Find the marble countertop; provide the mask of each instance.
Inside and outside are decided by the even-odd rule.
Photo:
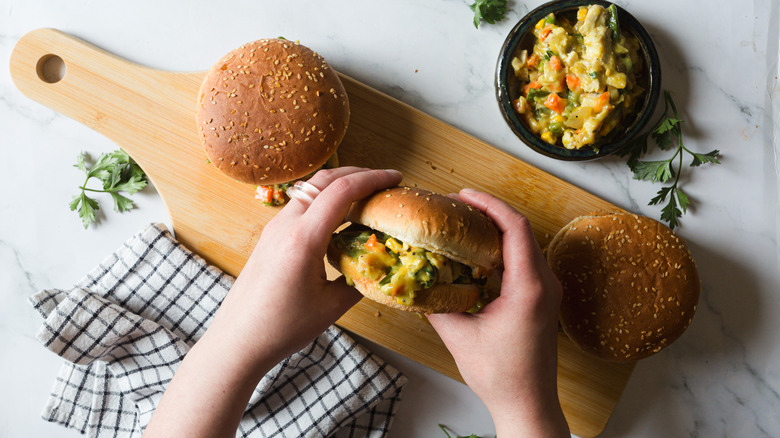
[[[677,231],[688,241],[704,283],[700,306],[687,333],[673,346],[638,364],[602,437],[710,436],[780,437],[780,253],[778,249],[778,127],[780,104],[778,97],[779,4],[771,0],[722,2],[621,0],[617,2],[640,20],[655,40],[664,70],[663,88],[671,90],[685,121],[686,145],[700,153],[720,148],[722,165],[702,167],[683,176],[684,186],[694,204]],[[339,71],[451,124],[515,156],[626,209],[657,218],[661,208],[646,205],[660,186],[634,180],[623,159],[611,157],[588,163],[560,162],[538,155],[523,145],[504,123],[494,97],[493,76],[499,48],[515,22],[542,1],[510,1],[506,20],[474,29],[468,0],[285,2],[138,1],[128,2],[0,0],[0,54],[6,65],[14,44],[24,33],[44,26],[61,29],[129,60],[160,69],[184,71],[205,70],[223,54],[245,42],[264,37],[285,36],[315,48]],[[61,361],[33,339],[40,320],[27,303],[27,297],[42,288],[71,286],[88,270],[149,222],[171,223],[163,203],[152,187],[136,195],[138,210],[118,215],[103,201],[106,212],[99,227],[85,231],[67,205],[84,176],[72,166],[80,150],[97,155],[118,147],[100,134],[23,96],[12,84],[7,67],[0,70],[0,126],[5,133],[0,146],[5,163],[0,179],[0,384],[0,436],[72,437],[78,434],[44,422],[39,416]],[[444,436],[436,424],[445,423],[459,433],[493,436],[493,426],[485,408],[466,386],[370,343],[371,349],[410,377],[391,437]]]

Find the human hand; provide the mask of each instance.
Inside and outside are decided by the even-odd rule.
[[[534,237],[528,220],[506,203],[488,194],[464,188],[459,194],[459,198],[486,213],[502,231],[504,268],[500,296],[477,314],[431,314],[428,319],[452,354],[465,381],[487,406],[495,423],[497,435],[502,437],[521,436],[554,437],[570,435],[560,407],[557,392],[557,323],[562,290],[558,281],[548,266]]]
[[[264,356],[271,352],[279,360],[297,351],[322,333],[362,297],[355,289],[346,285],[343,277],[333,281],[327,281],[323,258],[332,234],[343,221],[348,210],[353,202],[378,190],[398,184],[402,178],[400,172],[393,170],[373,170],[351,167],[318,171],[304,186],[303,197],[293,194],[297,188],[290,190],[291,200],[265,227],[258,243],[228,296],[232,300],[241,304],[228,303],[229,309],[241,311],[242,327],[254,333],[251,338]],[[315,199],[309,199],[308,190]]]
[[[324,265],[324,255],[332,234],[342,222],[351,204],[377,190],[399,184],[401,172],[345,167],[317,172],[304,187],[266,226],[257,245],[202,338],[192,347],[177,370],[145,431],[145,436],[182,437],[233,436],[252,392],[261,378],[282,359],[299,350],[315,338],[359,300],[360,294],[344,282],[343,278],[333,281],[327,281]]]

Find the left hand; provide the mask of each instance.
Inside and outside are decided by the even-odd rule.
[[[324,264],[324,257],[333,232],[341,225],[351,204],[375,191],[398,184],[401,180],[401,172],[346,167],[317,172],[276,216],[266,226],[259,241],[241,273],[220,307],[206,332],[185,357],[175,374],[145,431],[145,437],[198,437],[233,436],[253,391],[262,377],[281,360],[299,350],[318,336],[360,299],[360,293],[345,284],[343,277],[333,281],[327,281]]]
[[[318,171],[304,186],[309,185],[302,192],[313,194],[313,199],[293,196],[288,204],[266,226],[257,245],[226,299],[232,301],[226,310],[236,311],[244,322],[243,329],[257,334],[262,333],[264,354],[273,351],[279,360],[297,351],[323,332],[360,299],[361,295],[353,288],[346,285],[343,276],[331,282],[326,279],[324,257],[333,232],[341,225],[348,210],[352,203],[376,191],[400,183],[401,173],[394,170],[373,170],[351,167]]]

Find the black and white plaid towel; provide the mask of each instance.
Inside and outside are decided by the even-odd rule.
[[[47,348],[66,359],[57,377],[43,414],[45,420],[62,424],[91,436],[140,436],[176,369],[191,346],[201,337],[233,282],[232,278],[177,243],[163,225],[153,224],[129,240],[115,253],[98,266],[71,290],[45,290],[31,297],[30,301],[45,319],[36,336]],[[325,436],[383,437],[391,426],[406,378],[395,369],[367,351],[336,327],[332,327],[307,347],[283,361],[264,377],[254,392],[238,430],[238,436],[320,437]]]

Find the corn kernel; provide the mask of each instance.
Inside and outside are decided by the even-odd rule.
[[[585,7],[581,7],[578,9],[577,16],[577,20],[581,21],[584,20],[587,14],[588,9]]]
[[[535,29],[539,30],[543,28],[545,24],[545,19],[542,19],[538,21],[535,26]]]
[[[541,138],[546,142],[551,144],[555,144],[556,140],[557,140],[553,134],[549,131],[545,131],[545,132],[541,134]]]
[[[551,119],[555,122],[560,123],[562,123],[566,120],[565,119],[562,115],[558,114],[559,115],[556,115]]]

